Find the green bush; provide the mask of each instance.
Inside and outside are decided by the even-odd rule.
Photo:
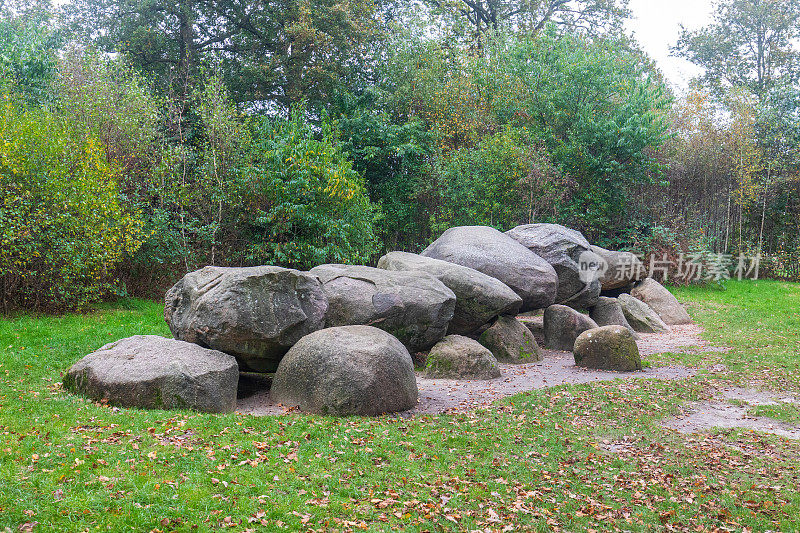
[[[115,178],[116,168],[108,163],[100,143],[95,137],[85,137],[69,128],[68,123],[51,112],[37,109],[25,109],[17,105],[6,94],[0,116],[0,242],[0,284],[3,310],[11,308],[58,309],[79,307],[103,297],[115,288],[115,267],[123,255],[136,249],[141,241],[141,223],[136,215],[123,209]]]
[[[244,260],[251,264],[277,264],[299,268],[309,268],[320,263],[367,263],[377,250],[375,228],[379,209],[368,199],[363,179],[341,151],[333,129],[325,120],[318,131],[304,120],[304,114],[296,110],[291,120],[265,119],[255,126],[251,148],[253,161],[240,182],[242,203],[239,220],[232,221],[245,235]]]

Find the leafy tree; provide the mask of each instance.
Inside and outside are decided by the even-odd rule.
[[[380,7],[370,0],[330,0],[230,1],[182,0],[175,2],[160,0],[76,0],[66,8],[74,28],[87,40],[106,52],[120,52],[130,57],[137,67],[172,83],[177,96],[186,97],[192,92],[191,81],[200,78],[201,65],[213,66],[238,102],[270,109],[277,105],[285,111],[303,100],[321,102],[330,96],[334,88],[354,77],[363,66],[359,58],[368,56],[368,48],[384,27]]]
[[[37,309],[59,309],[81,307],[116,290],[116,268],[125,254],[135,251],[141,243],[142,225],[137,215],[125,207],[115,181],[119,169],[108,163],[101,144],[96,137],[72,129],[68,121],[46,110],[23,108],[6,96],[0,114],[0,241],[0,295],[5,310],[18,306]]]
[[[239,229],[246,240],[242,259],[249,264],[278,264],[300,268],[309,268],[320,263],[366,263],[377,250],[374,226],[378,212],[367,196],[363,180],[342,153],[333,128],[324,119],[319,136],[311,124],[304,121],[303,113],[295,112],[291,120],[263,119],[254,127],[252,147],[253,161],[244,171],[246,179],[240,192],[243,200],[231,225]]]
[[[780,82],[792,82],[800,75],[800,55],[794,43],[800,35],[800,4],[795,0],[721,0],[716,3],[713,23],[696,31],[683,30],[676,49],[679,54],[705,69],[702,81],[720,97],[731,87],[745,87],[760,100],[764,99],[771,88]]]
[[[425,0],[441,12],[452,12],[465,19],[477,34],[500,30],[518,30],[531,34],[537,34],[551,23],[562,28],[567,32],[597,35],[619,31],[622,23],[629,15],[628,0]]]
[[[47,0],[0,3],[0,84],[5,92],[13,91],[21,94],[29,104],[42,104],[51,99],[50,83],[55,70],[56,52],[61,43],[60,35],[53,29],[51,6]]]

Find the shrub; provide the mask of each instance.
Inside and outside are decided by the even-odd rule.
[[[277,264],[299,268],[308,268],[321,263],[366,263],[377,250],[377,241],[374,229],[378,211],[366,194],[363,178],[357,173],[340,149],[333,129],[324,121],[319,132],[305,121],[303,112],[295,111],[291,120],[265,119],[254,127],[252,146],[252,162],[240,183],[243,202],[240,218],[233,224],[245,232],[244,260],[251,264]]]
[[[124,253],[134,251],[141,242],[141,221],[122,207],[115,178],[116,168],[108,163],[97,137],[76,135],[61,118],[46,110],[26,109],[16,105],[9,96],[4,96],[0,119],[0,249],[0,279],[4,309],[19,307],[38,309],[59,309],[81,307],[104,296],[115,289],[114,268]]]

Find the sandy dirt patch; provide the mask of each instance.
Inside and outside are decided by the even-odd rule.
[[[546,350],[544,360],[540,362],[519,365],[501,364],[502,377],[485,381],[429,379],[418,376],[417,381],[420,393],[420,401],[416,408],[406,412],[401,416],[412,416],[420,414],[436,414],[469,410],[486,407],[496,400],[526,391],[568,384],[577,384],[633,378],[644,379],[676,380],[694,376],[697,370],[681,366],[668,366],[646,369],[640,372],[617,372],[585,369],[575,366],[572,353]],[[645,362],[648,355],[686,350],[716,351],[720,349],[706,344],[699,336],[702,330],[699,326],[673,326],[669,332],[661,334],[641,334],[638,343]],[[284,408],[271,401],[269,395],[269,378],[249,375],[242,378],[237,413],[258,416],[278,415],[287,412]]]

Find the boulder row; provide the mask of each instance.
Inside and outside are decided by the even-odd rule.
[[[637,344],[630,331],[623,326],[611,325],[585,331],[576,339],[573,353],[576,365],[588,368],[621,371],[629,371],[642,370],[642,365]]]
[[[150,335],[129,337],[106,345],[75,363],[67,372],[63,380],[65,389],[113,406],[149,409],[187,409],[211,413],[226,413],[234,411],[236,404],[239,369],[235,358],[222,352],[205,348],[191,343]]]
[[[328,264],[315,267],[309,272],[319,277],[329,305],[325,318],[327,327],[354,325],[371,325],[384,330],[395,336],[411,351],[425,351],[445,336],[454,312],[456,300],[455,294],[436,278],[424,272],[392,271],[364,266]]]
[[[275,370],[280,359],[292,345],[302,337],[323,327],[328,304],[320,282],[315,276],[295,270],[271,266],[231,268],[209,266],[187,274],[165,294],[165,318],[175,338],[234,355],[242,367],[256,371],[270,372]]]
[[[289,408],[299,407],[300,411],[341,416],[354,415],[371,416],[408,410],[416,405],[418,397],[417,383],[410,354],[400,341],[385,331],[371,326],[344,326],[320,330],[305,337],[292,347],[280,363],[274,376],[270,393],[271,398]]]
[[[558,278],[552,266],[544,260],[507,235],[493,228],[484,226],[462,226],[448,229],[435,241],[422,252],[423,256],[442,260],[468,267],[500,280],[523,299],[522,310],[545,308],[556,300]]]
[[[475,380],[486,380],[500,377],[501,373],[497,360],[489,350],[473,339],[458,335],[448,335],[431,349],[428,355],[423,375],[428,378],[462,379]]]
[[[522,305],[522,300],[513,290],[497,279],[465,266],[420,255],[403,252],[390,252],[380,258],[377,264],[378,268],[394,271],[421,271],[433,276],[454,292],[456,299],[454,314],[448,328],[448,334],[466,335],[473,332],[499,315],[517,313]]]

